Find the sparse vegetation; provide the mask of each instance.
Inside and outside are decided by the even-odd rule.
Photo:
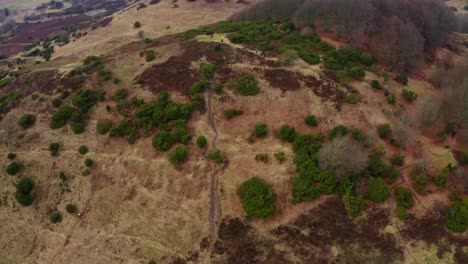
[[[382,124],[378,125],[377,130],[378,134],[380,138],[385,139],[389,138],[391,136],[392,132],[390,124],[384,123],[386,124]]]
[[[67,213],[72,214],[76,214],[78,210],[77,206],[75,204],[69,203],[71,204],[67,204],[66,209]]]
[[[412,91],[407,89],[403,89],[402,91],[402,95],[403,97],[406,101],[411,103],[414,102],[417,98],[418,97],[416,93]]]
[[[347,135],[348,133],[348,127],[344,125],[339,125],[335,127],[334,127],[329,134],[329,136],[330,140],[331,140],[337,137],[343,137]]]
[[[62,218],[62,214],[58,211],[56,211],[52,213],[49,218],[50,220],[53,224],[57,224],[61,222],[63,217]]]
[[[286,159],[286,154],[283,152],[277,152],[279,153],[275,153],[274,156],[280,164],[284,163],[284,162]]]
[[[213,79],[217,69],[217,66],[214,64],[203,64],[201,68],[202,74],[202,76],[205,80],[209,80]]]
[[[255,156],[255,160],[258,162],[260,162],[265,163],[265,164],[269,162],[269,155],[264,153],[260,154],[258,154]]]
[[[242,183],[238,189],[237,194],[241,200],[244,210],[249,218],[265,218],[273,214],[275,210],[274,202],[275,196],[270,190],[267,184],[263,181],[256,177],[254,177]]]

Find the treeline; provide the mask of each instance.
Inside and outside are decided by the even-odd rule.
[[[285,1],[267,0],[254,6],[240,14],[235,15],[232,19],[274,19],[292,17],[299,26],[315,28],[319,32],[330,34],[338,39],[351,45],[368,49],[377,57],[380,62],[400,69],[413,70],[422,60],[423,52],[442,45],[446,43],[449,34],[457,29],[457,21],[452,10],[441,1],[437,0],[322,0],[295,0]]]

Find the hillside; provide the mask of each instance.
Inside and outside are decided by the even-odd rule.
[[[35,9],[41,23],[25,24],[2,35],[8,46],[31,33],[31,27],[45,28],[37,39],[26,38],[30,47],[13,51],[2,61],[0,87],[0,247],[0,263],[467,263],[468,193],[468,37],[456,27],[444,30],[433,44],[417,50],[417,62],[405,65],[383,60],[374,45],[391,29],[382,28],[380,33],[362,30],[364,43],[342,38],[315,25],[305,23],[297,13],[301,6],[321,1],[287,1],[291,10],[281,9],[281,17],[273,16],[276,6],[255,1],[143,1],[67,1],[54,18],[46,17],[50,6]],[[440,15],[458,22],[456,15],[465,14],[463,1],[450,0],[442,4]],[[82,17],[68,32],[61,24],[55,28],[48,25]],[[424,44],[430,33],[413,23]],[[80,5],[89,8],[82,14],[65,15]],[[53,37],[59,30],[69,41]],[[431,29],[446,27],[439,25],[440,19]]]

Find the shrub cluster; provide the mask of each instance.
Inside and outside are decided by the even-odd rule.
[[[448,228],[454,232],[463,233],[467,230],[468,226],[468,198],[464,198],[460,201],[455,203],[448,207],[448,208],[445,215],[445,222]]]
[[[224,162],[225,159],[223,153],[219,150],[211,150],[208,155],[208,157],[209,159],[214,161],[219,164]]]
[[[413,102],[417,99],[418,95],[413,91],[407,89],[403,89],[402,91],[402,95],[404,99],[408,102]]]
[[[389,189],[382,178],[378,178],[370,177],[369,180],[369,189],[367,194],[366,197],[371,200],[378,203],[384,202],[390,195],[390,193]]]
[[[262,123],[257,123],[255,126],[254,132],[254,136],[257,138],[265,138],[268,134],[268,126],[266,124]]]
[[[270,190],[267,184],[262,180],[256,177],[254,177],[242,183],[238,189],[237,194],[241,200],[244,210],[249,218],[265,218],[273,214],[275,210],[274,202],[275,196]]]

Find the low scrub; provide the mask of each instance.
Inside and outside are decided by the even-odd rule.
[[[254,177],[242,183],[238,189],[237,194],[241,200],[243,207],[245,212],[249,218],[265,218],[271,215],[275,212],[275,208],[274,204],[275,196],[271,191],[266,183],[258,178]]]

